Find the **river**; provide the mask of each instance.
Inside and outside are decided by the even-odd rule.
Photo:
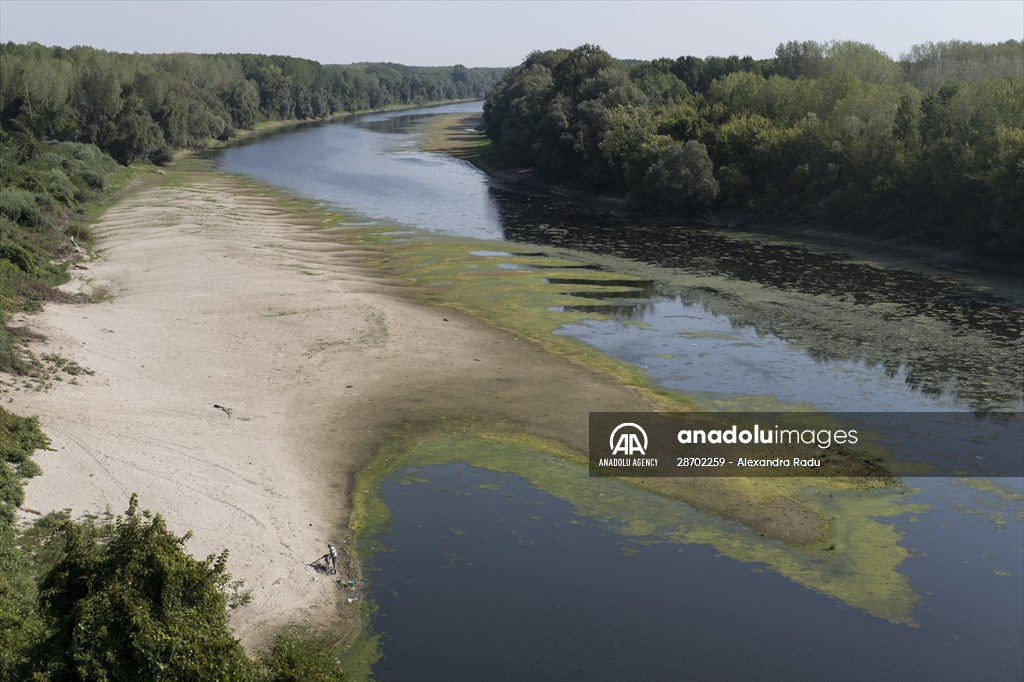
[[[770,559],[779,548],[765,546],[763,562],[666,527],[713,527],[744,545],[760,540],[674,502],[621,483],[615,494],[641,519],[672,518],[672,523],[640,534],[623,532],[620,519],[585,512],[587,502],[541,489],[513,473],[455,463],[422,462],[386,478],[380,493],[391,511],[391,531],[377,539],[389,548],[369,560],[368,591],[380,608],[373,622],[383,635],[378,679],[1019,679],[1024,675],[1024,484],[1017,474],[985,488],[942,477],[912,478],[906,511],[878,513],[910,556],[897,569],[915,597],[910,619],[886,618],[826,581],[793,579],[815,569],[813,560],[785,570],[792,557]],[[417,123],[436,114],[479,111],[477,102],[302,127],[227,149],[216,156],[220,169],[245,174],[361,216],[399,240],[430,239],[430,235],[480,241],[466,268],[525,269],[553,286],[580,288],[579,294],[554,310],[567,318],[553,333],[568,335],[642,369],[652,381],[708,410],[813,409],[827,412],[984,413],[1022,410],[1024,317],[1018,281],[920,263],[898,252],[879,255],[844,243],[673,225],[501,187],[464,161],[418,150]],[[540,257],[580,262],[571,278],[537,264]],[[589,273],[628,278],[603,290]]]

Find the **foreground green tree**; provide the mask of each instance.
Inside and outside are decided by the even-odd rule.
[[[39,608],[50,633],[37,645],[34,657],[37,679],[66,680],[254,680],[257,671],[237,640],[233,639],[226,620],[227,590],[230,577],[226,569],[227,551],[198,561],[182,550],[190,534],[180,537],[169,532],[161,516],[139,511],[137,497],[133,495],[127,513],[108,526],[66,522],[57,533],[64,543],[62,555],[40,584]]]

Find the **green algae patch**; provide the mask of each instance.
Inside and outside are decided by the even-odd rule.
[[[902,536],[888,519],[923,510],[920,506],[901,502],[903,490],[884,488],[865,490],[849,486],[823,489],[804,484],[804,501],[828,520],[828,534],[832,541],[827,549],[793,546],[770,540],[744,526],[698,511],[684,502],[618,479],[589,477],[582,458],[557,444],[528,434],[496,431],[481,432],[470,425],[448,425],[443,429],[425,433],[404,432],[385,445],[357,476],[354,499],[353,528],[358,532],[360,553],[384,549],[372,536],[388,530],[389,512],[378,496],[381,482],[395,471],[455,461],[523,477],[534,487],[572,504],[577,514],[601,521],[622,538],[645,543],[706,544],[728,558],[765,567],[801,585],[890,622],[914,626],[912,611],[920,599],[898,568],[910,553],[899,545]]]
[[[1004,501],[1010,503],[1015,503],[1018,505],[1024,503],[1024,494],[1008,486],[998,484],[990,479],[962,477],[957,479],[961,484],[965,486],[981,492],[992,493]]]
[[[960,477],[955,479],[960,484],[974,493],[970,504],[955,503],[954,508],[963,515],[983,518],[998,528],[1006,527],[1011,521],[1024,522],[1024,494],[1019,490],[986,478]]]
[[[348,235],[383,252],[378,264],[394,277],[415,286],[409,293],[422,302],[458,310],[514,335],[528,339],[548,351],[586,368],[603,372],[622,385],[638,388],[660,410],[688,411],[693,404],[681,395],[655,387],[638,367],[608,356],[578,340],[556,333],[561,326],[587,320],[604,320],[600,305],[623,297],[642,294],[649,281],[600,270],[586,270],[585,282],[581,284],[580,269],[586,265],[574,259],[547,255],[535,251],[509,252],[507,243],[429,235],[399,241],[379,228]]]

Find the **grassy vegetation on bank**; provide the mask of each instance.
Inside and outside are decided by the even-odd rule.
[[[139,170],[122,167],[93,145],[70,142],[45,143],[25,134],[3,134],[0,138],[0,294],[0,373],[29,374],[35,364],[20,347],[18,334],[7,327],[13,313],[39,311],[43,302],[61,297],[54,287],[68,280],[68,261],[89,243],[91,237],[87,226],[114,191],[126,185]]]

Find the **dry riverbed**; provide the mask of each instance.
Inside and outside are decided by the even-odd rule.
[[[68,289],[83,292],[100,302],[55,304],[19,321],[47,339],[30,345],[36,355],[53,354],[88,369],[45,390],[25,385],[3,387],[4,405],[18,414],[38,415],[54,449],[35,456],[45,473],[28,484],[25,508],[41,513],[68,508],[75,515],[124,510],[133,491],[176,532],[195,531],[187,549],[199,556],[230,549],[229,569],[252,591],[252,602],[231,612],[232,626],[247,646],[258,647],[283,624],[334,625],[332,636],[344,639],[365,627],[353,592],[341,589],[333,578],[309,567],[333,541],[343,552],[341,578],[358,575],[349,544],[355,473],[389,440],[441,431],[470,439],[494,431],[557,443],[557,448],[580,457],[586,452],[588,412],[661,410],[672,400],[589,355],[542,347],[544,339],[486,314],[487,299],[459,305],[491,323],[422,301],[445,301],[416,288],[414,267],[397,267],[392,258],[458,261],[445,244],[401,247],[365,237],[366,225],[238,177],[211,171],[207,163],[189,158],[112,206],[93,227],[98,255],[80,264]],[[765,543],[721,544],[720,550],[742,560],[765,561],[784,574],[875,613],[885,609],[856,599],[862,581],[894,583],[877,601],[896,604],[891,620],[902,621],[913,599],[895,568],[906,556],[890,527],[866,519],[894,512],[876,505],[865,511],[864,522],[831,522],[800,488],[736,479],[671,479],[650,487],[753,528]],[[838,557],[830,538],[841,532],[851,547],[871,544],[873,559],[857,549],[836,568],[853,576],[840,584],[828,573],[824,555]],[[826,571],[808,578],[805,559]]]
[[[180,168],[111,207],[94,226],[99,255],[82,265],[66,288],[101,298],[98,304],[50,304],[44,312],[18,321],[47,338],[30,346],[37,355],[56,354],[90,370],[40,390],[23,385],[4,387],[4,406],[18,414],[37,415],[54,448],[35,457],[45,473],[28,484],[25,508],[41,512],[71,508],[73,515],[124,510],[133,491],[139,493],[142,506],[163,514],[174,532],[196,531],[187,549],[199,556],[229,548],[229,569],[252,590],[253,602],[232,612],[232,625],[247,645],[258,645],[280,625],[340,619],[350,631],[360,626],[334,579],[308,567],[332,541],[345,551],[352,476],[397,423],[436,423],[446,419],[524,427],[583,447],[589,409],[642,409],[647,405],[635,389],[626,388],[458,313],[414,304],[407,296],[408,284],[387,279],[367,265],[380,255],[345,243],[341,216],[328,214],[228,175]]]

